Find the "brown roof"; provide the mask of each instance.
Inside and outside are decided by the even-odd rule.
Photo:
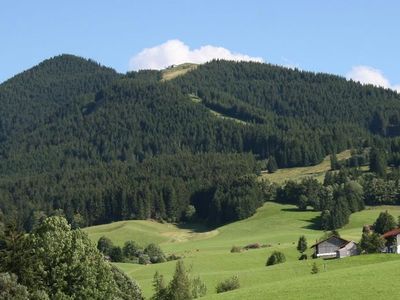
[[[339,247],[342,247],[350,242],[351,241],[348,241],[344,239],[334,235],[329,237],[328,238],[318,242],[311,246],[310,248],[312,248],[323,242],[324,242],[332,238],[336,238],[342,241],[344,243]]]
[[[396,229],[391,230],[383,234],[382,237],[385,238],[396,236],[399,234],[400,234],[400,228],[396,228]]]

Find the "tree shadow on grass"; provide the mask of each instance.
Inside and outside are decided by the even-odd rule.
[[[300,212],[315,211],[311,208],[307,208],[306,210],[301,210],[298,208],[282,208],[281,211],[290,212]]]
[[[309,224],[302,227],[302,228],[314,230],[321,230],[321,225],[320,227],[321,221],[321,217],[319,216],[317,216],[310,219],[302,220],[308,222]]]
[[[202,233],[211,231],[216,229],[218,227],[214,226],[210,226],[205,224],[199,223],[193,223],[182,222],[175,225],[180,229],[188,230],[195,233]]]

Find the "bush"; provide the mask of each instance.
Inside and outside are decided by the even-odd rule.
[[[122,262],[124,257],[123,256],[122,250],[121,247],[117,246],[114,246],[111,250],[109,255],[112,262]]]
[[[134,241],[126,241],[123,247],[123,254],[126,258],[131,260],[138,256],[143,252],[141,247]]]
[[[175,254],[172,254],[167,257],[167,261],[172,261],[181,259],[182,257]]]
[[[315,274],[319,273],[319,269],[315,261],[312,266],[311,273],[311,274]]]
[[[111,252],[111,251],[114,246],[111,240],[108,238],[104,236],[103,236],[99,238],[97,245],[97,249],[102,253],[105,255],[109,256]]]
[[[242,251],[242,248],[238,246],[232,246],[231,251],[229,252],[234,253],[238,253]]]
[[[266,266],[274,265],[277,264],[282,263],[286,261],[285,255],[281,252],[277,251],[274,251],[268,259],[266,263]]]
[[[150,264],[151,264],[150,257],[146,254],[141,254],[139,257],[138,263],[141,264],[145,265]]]
[[[261,245],[258,243],[254,243],[252,244],[246,245],[243,249],[247,250],[252,249],[257,249],[261,248]]]
[[[150,243],[144,250],[144,254],[146,254],[149,256],[151,263],[159,263],[167,261],[165,255],[159,246],[153,243]]]
[[[237,275],[227,279],[222,282],[219,283],[216,288],[217,293],[221,293],[240,288],[240,284],[239,279]]]
[[[300,257],[299,256],[299,260],[307,260],[308,258],[307,254],[302,253]]]

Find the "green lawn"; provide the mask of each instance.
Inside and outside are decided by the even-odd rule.
[[[352,296],[375,295],[381,289],[373,290],[376,274],[385,274],[385,279],[379,279],[380,285],[384,285],[384,280],[394,277],[398,269],[400,274],[400,255],[371,255],[325,261],[317,259],[321,272],[315,275],[309,274],[313,260],[297,261],[296,243],[299,236],[303,234],[307,237],[309,246],[324,233],[313,228],[312,219],[318,216],[318,212],[309,211],[303,212],[299,211],[293,206],[267,202],[253,217],[208,231],[204,228],[193,226],[193,228],[180,228],[171,224],[161,224],[150,221],[127,221],[92,227],[85,229],[95,242],[101,235],[105,235],[121,246],[125,240],[133,239],[144,245],[152,241],[159,243],[167,254],[173,253],[183,256],[187,266],[191,266],[193,274],[199,275],[209,288],[205,299],[290,299],[294,298],[303,299],[341,299],[344,294],[347,298],[356,299]],[[170,280],[176,262],[166,263],[146,266],[133,264],[117,264],[121,269],[138,281],[147,297],[152,294],[151,280],[157,270]],[[380,211],[389,210],[396,218],[400,213],[400,207],[386,206],[372,208],[353,214],[350,219],[350,223],[340,231],[342,237],[358,241],[361,235],[362,225],[373,223]],[[236,274],[240,277],[241,287],[238,291],[215,295],[215,286],[219,281]],[[278,249],[285,253],[288,262],[277,266],[265,267],[266,259],[271,252]],[[271,247],[237,253],[229,253],[232,245],[243,246],[251,243],[267,244]],[[392,294],[386,293],[386,299],[395,294],[396,290],[393,284]],[[366,290],[359,291],[363,285],[367,285]]]

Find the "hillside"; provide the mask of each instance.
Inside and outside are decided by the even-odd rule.
[[[129,221],[92,227],[85,230],[95,243],[101,234],[108,237],[122,247],[124,240],[133,239],[144,245],[151,240],[159,242],[164,251],[183,256],[186,264],[192,266],[194,274],[200,276],[207,285],[208,291],[206,299],[263,299],[267,297],[273,299],[311,299],[322,299],[339,288],[352,299],[360,299],[368,295],[376,295],[381,292],[389,298],[395,293],[395,286],[375,289],[377,285],[382,285],[389,278],[381,275],[378,284],[374,284],[378,273],[387,274],[387,270],[395,270],[400,264],[400,255],[370,255],[346,258],[339,260],[316,260],[321,270],[317,275],[310,275],[311,266],[314,260],[299,261],[296,246],[299,235],[305,235],[310,246],[315,240],[323,235],[323,231],[313,229],[311,220],[317,216],[317,212],[309,211],[298,211],[294,206],[266,203],[253,217],[218,228],[210,232],[205,231],[204,228],[191,228],[194,232],[188,234],[188,229],[180,228],[170,224],[156,224],[150,221]],[[176,262],[168,262],[160,264],[144,266],[135,264],[116,264],[123,270],[139,282],[146,296],[152,295],[152,277],[157,270],[170,279]],[[400,208],[395,206],[369,208],[352,215],[349,224],[338,232],[344,238],[358,241],[361,236],[362,225],[373,223],[381,211],[387,210],[396,217],[400,215]],[[236,274],[240,277],[241,286],[239,290],[216,296],[214,289],[218,281]],[[286,255],[287,261],[283,264],[265,268],[266,257],[274,250],[280,250]],[[246,251],[241,253],[229,253],[232,246],[244,246],[252,243],[268,244],[270,247]],[[168,238],[172,236],[181,236],[181,239]],[[341,299],[342,293],[334,299]],[[359,294],[361,286],[365,289]],[[318,279],[318,285],[314,284]]]
[[[187,212],[194,206],[198,218],[207,223],[222,224],[248,217],[263,203],[256,177],[260,169],[258,161],[274,156],[280,168],[312,166],[318,164],[330,153],[373,144],[382,145],[398,152],[391,144],[393,130],[399,119],[396,115],[400,108],[400,96],[393,91],[358,84],[333,75],[317,74],[257,63],[214,61],[201,65],[184,65],[161,71],[143,71],[120,74],[93,61],[70,55],[62,55],[49,59],[0,85],[0,209],[8,216],[18,218],[25,229],[30,230],[37,220],[36,216],[62,211],[70,222],[84,226],[128,219],[163,219],[171,221],[184,220]],[[231,202],[233,193],[239,195]]]

